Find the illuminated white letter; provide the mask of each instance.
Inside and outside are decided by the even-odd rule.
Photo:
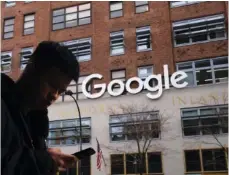
[[[140,92],[142,89],[144,84],[143,84],[142,80],[138,77],[133,77],[129,79],[128,80],[126,84],[126,88],[128,92],[132,94],[136,94]],[[130,84],[134,81],[138,82],[138,88],[132,89],[130,88]]]
[[[181,81],[181,80],[186,78],[187,76],[188,75],[184,72],[182,71],[178,71],[174,73],[173,73],[171,77],[171,82],[174,87],[179,88],[183,88],[189,84],[186,82],[186,81],[181,84],[177,84],[177,82]],[[180,76],[177,78],[175,77]]]
[[[119,80],[115,80],[111,81],[108,85],[107,89],[109,94],[113,96],[118,96],[122,94],[124,90],[125,87],[123,81]],[[120,87],[115,93],[112,89],[112,88],[114,84],[119,84],[120,86]]]
[[[104,93],[106,89],[106,85],[105,83],[101,84],[98,84],[94,85],[94,89],[102,88],[101,89],[101,91],[97,93],[93,94],[88,93],[86,87],[87,83],[93,79],[102,79],[102,75],[98,74],[93,74],[91,75],[90,75],[84,79],[84,81],[82,83],[82,91],[85,96],[89,98],[93,98],[92,99],[101,97]]]
[[[162,94],[162,79],[161,74],[157,74],[159,75],[151,75],[148,77],[146,79],[144,83],[144,87],[148,90],[152,92],[158,91],[158,93],[154,95],[153,95],[149,93],[147,93],[147,97],[152,98],[150,99],[155,99],[159,98]],[[157,79],[158,83],[158,85],[153,87],[150,87],[149,85],[149,81],[152,79]]]

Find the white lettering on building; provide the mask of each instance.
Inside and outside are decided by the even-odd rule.
[[[155,75],[153,74],[146,78],[144,82],[138,77],[133,77],[127,80],[127,81],[124,85],[124,82],[120,80],[112,80],[107,86],[105,83],[99,84],[94,85],[94,89],[100,89],[100,91],[92,94],[88,92],[86,87],[88,83],[94,79],[102,79],[102,75],[98,74],[92,74],[85,78],[85,79],[82,84],[82,91],[84,95],[88,98],[95,99],[101,97],[105,92],[107,87],[107,89],[108,93],[113,96],[117,96],[122,95],[125,89],[131,94],[136,94],[138,93],[144,88],[149,91],[150,92],[145,95],[147,95],[147,97],[151,99],[155,99],[159,98],[162,94],[163,93],[162,76],[161,74]],[[187,82],[179,83],[178,85],[178,82],[186,78],[187,76],[186,72],[180,71],[176,71],[178,72],[174,72],[171,76],[170,81],[173,87],[178,88],[183,88],[187,86],[188,84]],[[168,64],[163,66],[164,72],[164,81],[165,89],[170,89],[169,80]],[[154,79],[158,81],[157,85],[153,86],[154,87],[150,86],[149,82]],[[139,87],[132,89],[130,86],[132,82],[137,82]],[[119,85],[119,89],[115,91],[112,90],[113,86],[115,85],[117,84]],[[151,92],[156,92],[156,94],[154,94],[150,93]]]

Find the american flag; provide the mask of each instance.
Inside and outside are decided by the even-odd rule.
[[[100,172],[101,171],[102,157],[102,149],[101,151],[99,143],[96,137],[97,145],[97,168]]]

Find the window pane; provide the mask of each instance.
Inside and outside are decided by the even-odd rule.
[[[178,70],[191,69],[192,69],[192,62],[187,62],[189,63],[184,63],[178,64]]]
[[[215,171],[226,170],[227,168],[226,169],[225,153],[221,150],[202,150],[203,161],[203,165],[204,171]]]
[[[201,35],[193,36],[192,38],[192,42],[197,42],[206,41],[207,39],[207,34],[203,34]]]
[[[207,70],[202,70],[196,71],[196,77],[197,85],[206,84],[208,84],[213,83],[212,76],[212,74],[211,69],[205,69]]]
[[[122,2],[109,2],[111,3],[110,6],[110,10],[112,11],[121,10],[122,8]]]
[[[176,43],[177,45],[181,44],[185,44],[190,42],[190,41],[189,37],[178,37],[180,38],[177,37],[176,39]]]
[[[211,115],[209,116],[217,114],[216,109],[217,108],[207,108],[205,109],[200,109],[200,115]]]
[[[200,159],[199,150],[192,150],[188,151],[185,151],[185,155],[186,169],[187,172],[196,171],[201,171],[201,169],[200,164],[201,166]]]
[[[64,16],[58,16],[53,18],[53,23],[59,23],[64,21]]]
[[[183,113],[182,117],[192,117],[190,116],[196,117],[198,115],[198,111],[195,109],[191,110],[188,110],[182,111],[182,115]]]
[[[202,131],[203,135],[218,134],[219,134],[219,122],[218,118],[204,118],[206,119],[201,119],[202,129]]]
[[[90,9],[90,5],[92,4],[89,3],[87,4],[79,5],[79,11]]]
[[[77,12],[77,6],[72,7],[66,8],[66,13],[70,13]]]
[[[77,14],[75,13],[71,14],[67,14],[66,17],[66,21],[68,21],[72,20],[77,19]]]
[[[144,5],[146,6],[142,6],[136,7],[136,13],[140,13],[148,11],[148,5]]]
[[[135,4],[136,6],[148,4],[148,1],[135,1]]]
[[[11,33],[5,33],[4,36],[5,39],[10,38],[14,37],[13,36],[13,32],[9,32]]]
[[[228,57],[223,57],[219,58],[213,59],[213,64],[215,65],[219,65],[228,64]]]
[[[216,31],[214,32],[215,31],[211,32],[210,32],[209,36],[210,34],[210,39],[224,38],[225,36],[225,31]]]
[[[149,173],[162,173],[162,166],[161,157],[161,153],[148,153],[148,161],[149,167],[148,165],[149,169]]]
[[[197,61],[195,62],[195,66],[196,68],[200,68],[209,67],[210,65],[210,60],[200,60],[202,61]]]
[[[34,21],[31,21],[24,23],[24,28],[29,28],[34,27]]]
[[[74,120],[67,120],[62,122],[62,127],[72,127],[76,126],[76,121]]]
[[[124,164],[123,155],[111,155],[111,173],[112,175],[117,174],[124,174]]]
[[[29,16],[25,16],[25,21],[29,21],[34,20],[34,15],[27,15]]]
[[[77,21],[67,21],[66,23],[66,27],[70,27],[77,26]]]
[[[30,29],[25,29],[24,31],[24,35],[30,34],[34,33],[34,28],[28,28]]]
[[[123,70],[119,70],[121,71],[113,71],[112,74],[112,79],[117,79],[125,77],[125,71]]]
[[[187,136],[196,135],[200,135],[199,120],[197,119],[193,119],[195,120],[183,120],[184,135]]]
[[[79,18],[83,18],[91,16],[90,15],[90,10],[85,11],[79,12]]]
[[[64,13],[64,9],[61,9],[53,11],[53,16],[63,15]]]
[[[14,30],[14,26],[12,25],[8,25],[10,26],[5,26],[4,29],[5,34],[6,32],[10,32]]]
[[[64,23],[60,23],[58,24],[54,24],[53,26],[53,30],[63,29],[64,27]]]
[[[111,14],[111,18],[115,18],[118,17],[123,16],[123,11],[121,10],[117,11],[116,11],[109,13]]]
[[[227,82],[228,80],[228,67],[226,68],[216,68],[214,71],[215,75],[215,79],[216,83],[221,82]]]
[[[79,19],[79,25],[90,24],[91,22],[91,18],[89,17],[90,18],[85,18]]]
[[[14,19],[9,19],[5,20],[5,25],[10,25],[14,24]]]

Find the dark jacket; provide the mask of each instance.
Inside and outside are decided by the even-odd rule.
[[[26,113],[22,110],[20,102],[20,98],[16,92],[15,83],[6,75],[2,74],[1,77],[1,175],[49,175],[56,173],[56,167],[55,163],[47,151],[47,148],[45,144],[45,138],[47,138],[48,132],[48,122],[47,111],[31,111]]]

